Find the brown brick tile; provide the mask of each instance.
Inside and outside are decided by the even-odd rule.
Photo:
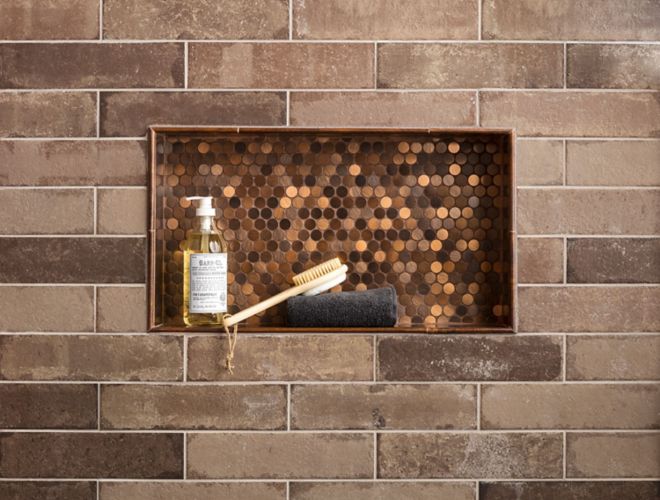
[[[3,2],[0,6],[0,39],[5,40],[93,39],[97,39],[99,35],[99,11],[97,2],[90,0],[50,0],[46,2],[39,0],[15,0],[11,2]]]
[[[483,385],[481,396],[481,423],[483,429],[649,429],[660,428],[660,415],[657,410],[660,399],[660,385],[652,384],[572,384],[568,385],[554,384]]]
[[[195,386],[157,385],[103,385],[101,391],[101,429],[193,429],[272,430],[286,429],[287,407],[287,392],[285,386],[267,385]],[[145,406],[151,410],[144,412]]]
[[[516,142],[516,178],[518,185],[561,185],[563,182],[563,169],[564,157],[563,144],[561,140],[542,140],[518,139]]]
[[[290,117],[292,125],[307,126],[407,126],[430,127],[475,126],[476,114],[475,94],[468,91],[463,92],[449,91],[442,92],[292,92],[290,99]],[[440,108],[443,113],[437,113]]]
[[[379,380],[419,381],[468,380],[478,381],[533,380],[555,380],[561,375],[561,339],[553,336],[452,336],[417,335],[413,336],[389,336],[378,339],[377,375]]]
[[[146,291],[144,287],[111,287],[97,287],[97,313],[96,317],[97,331],[118,333],[131,332],[145,332],[147,327],[147,316]]]
[[[290,500],[400,500],[404,499],[425,500],[473,500],[475,496],[474,485],[470,483],[453,482],[449,483],[431,482],[386,482],[321,482],[317,483],[311,482],[297,483],[293,481],[290,485]]]
[[[583,336],[567,336],[566,375],[568,380],[660,380],[660,363],[657,362],[660,357],[660,335],[636,335],[596,336],[587,335]]]
[[[107,88],[184,87],[184,45],[175,43],[132,43],[128,44],[70,43],[58,44],[46,43],[28,44],[0,44],[0,57],[3,61],[3,65],[0,69],[0,87],[15,89],[48,88]]]
[[[441,433],[425,434],[388,433],[378,435],[378,477],[387,479],[456,478],[520,478],[524,477],[545,478],[556,478],[562,476],[562,436],[558,433],[483,433],[475,434],[459,433],[445,434]]]
[[[64,482],[50,481],[0,481],[0,498],[8,500],[97,500],[96,493],[96,481],[91,481],[86,482],[78,481],[68,481]]]
[[[0,428],[7,429],[59,429],[95,429],[97,425],[97,386],[93,384],[0,384]]]
[[[648,477],[657,478],[660,474],[660,433],[643,433],[591,433],[587,434],[575,433],[567,433],[566,468],[566,477],[572,478],[585,477],[597,478],[602,477]]]
[[[0,286],[0,302],[4,311],[9,313],[0,314],[0,331],[17,332],[25,331],[29,332],[42,331],[69,332],[80,332],[93,331],[94,300],[92,287],[64,286],[53,287],[35,286]]]
[[[442,39],[477,39],[477,2],[473,0],[466,1],[456,0],[399,0],[394,2],[386,0],[374,0],[367,2],[360,0],[293,0],[293,37],[311,39]]]
[[[230,483],[208,482],[169,482],[100,482],[100,500],[194,500],[216,500],[220,499],[243,500],[286,500],[286,483],[270,483],[262,482],[242,483],[234,482]]]
[[[189,87],[196,88],[374,88],[374,45],[370,43],[226,43],[192,43],[189,48]]]
[[[98,223],[97,230],[99,234],[139,234],[146,235],[148,222],[148,198],[146,189],[98,189]]]
[[[271,39],[288,38],[288,7],[286,0],[176,0],[165,2],[158,0],[144,0],[136,3],[131,0],[104,0],[103,25],[104,38],[115,39]]]
[[[554,136],[599,137],[619,136],[624,137],[660,137],[660,95],[656,92],[550,91],[485,91],[480,94],[481,116],[480,125],[488,127],[514,127],[521,136]]]
[[[0,94],[0,137],[91,137],[96,135],[96,95],[92,92],[23,92],[17,93],[8,92]]]
[[[68,477],[85,478],[148,478],[171,479],[182,478],[183,470],[183,434],[165,433],[154,434],[140,433],[52,433],[0,433],[0,445],[4,451],[0,459],[0,477],[21,478],[64,478]]]
[[[602,45],[592,44],[578,45],[568,44],[567,49],[567,86],[577,88],[614,88],[637,89],[660,89],[660,46],[654,45]],[[660,16],[660,8],[657,15]]]
[[[660,283],[660,239],[654,238],[645,239],[641,238],[628,239],[620,238],[582,238],[578,239],[568,239],[567,246],[567,279],[569,283]]]
[[[65,140],[51,141],[38,140],[30,141],[0,141],[0,186],[55,186],[59,185],[76,186],[103,185],[145,185],[147,160],[146,142],[140,141],[101,140],[97,141],[90,140],[80,141]]]
[[[476,387],[471,385],[411,385],[382,384],[374,385],[322,385],[301,385],[291,386],[291,426],[295,429],[476,429]]]
[[[373,477],[373,438],[372,434],[304,433],[207,433],[201,434],[189,433],[187,445],[187,461],[188,479],[225,478],[237,479],[246,478],[269,479],[313,478],[364,479]]]
[[[517,250],[518,262],[518,279],[520,283],[559,283],[563,282],[563,278],[564,256],[563,258],[564,244],[562,238],[519,238]]]
[[[543,88],[563,86],[563,48],[562,44],[437,43],[399,44],[393,43],[378,45],[378,87],[391,88],[478,88],[482,87]],[[470,61],[470,64],[462,64],[458,61]]]
[[[535,0],[485,0],[483,4],[483,26],[482,31],[484,39],[602,40],[657,40],[660,36],[660,28],[656,21],[660,16],[660,5],[652,0],[554,0],[550,2]]]
[[[660,141],[653,140],[627,141],[571,141],[567,141],[567,183],[573,185],[595,185],[618,186],[632,185],[639,186],[660,186],[660,169],[657,162],[660,157]]]
[[[519,303],[519,327],[521,331],[540,332],[625,332],[660,331],[660,309],[648,305],[660,303],[660,287],[595,287],[583,286],[563,287],[559,286],[537,287],[523,287],[518,289]]]
[[[227,339],[207,336],[190,338],[188,348],[188,378],[193,381],[216,380],[252,380],[256,381],[313,380],[373,380],[373,363],[372,340],[369,336],[316,335],[301,335],[295,334],[288,336],[243,336],[236,352],[234,375],[229,375],[222,362],[226,354]]]
[[[6,189],[0,191],[0,205],[4,208],[0,213],[0,233],[5,234],[91,234],[94,228],[93,217],[93,191],[89,189]]]
[[[155,124],[201,125],[284,125],[286,121],[286,98],[284,93],[270,92],[101,92],[101,136],[140,136],[146,133],[147,126]]]
[[[657,208],[660,204],[660,191],[627,189],[614,190],[586,189],[542,189],[526,188],[518,190],[517,226],[520,234],[610,234],[614,235],[637,234],[653,234],[660,233],[660,220],[657,216]]]
[[[34,283],[144,283],[146,270],[145,258],[146,254],[146,241],[142,238],[67,238],[0,238],[0,260],[12,262],[12,266],[5,270],[0,280],[1,282]]]
[[[0,367],[0,379],[13,380],[66,380],[149,381],[178,381],[182,380],[183,353],[182,338],[171,336],[104,336],[100,335],[72,336],[45,335],[33,336],[20,335],[16,336],[0,336],[0,352],[2,352],[2,363]]]
[[[656,498],[660,493],[660,483],[648,481],[555,481],[551,482],[535,481],[528,482],[479,482],[479,500],[510,500],[514,498],[518,500],[586,500],[591,499],[596,500],[642,500]]]

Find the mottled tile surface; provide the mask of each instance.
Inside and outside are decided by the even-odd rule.
[[[90,0],[17,0],[10,2],[3,2],[0,6],[0,39],[7,40],[96,39],[99,35],[99,11],[97,2]]]
[[[147,234],[148,218],[148,194],[146,189],[98,189],[97,194],[97,209],[98,215],[97,228],[98,234],[113,234],[126,235],[130,234],[143,235]]]
[[[516,179],[518,185],[561,185],[563,181],[564,148],[562,140],[556,140],[518,139],[516,142]]]
[[[227,498],[233,500],[286,500],[286,483],[271,483],[263,482],[243,483],[197,482],[169,481],[167,482],[104,482],[100,484],[100,499],[105,500],[193,500],[214,500]]]
[[[519,238],[517,244],[518,272],[518,281],[521,283],[559,283],[563,282],[564,272],[564,242],[562,238]]]
[[[556,481],[552,482],[534,481],[527,482],[480,482],[479,487],[479,499],[484,500],[510,500],[514,498],[518,500],[584,500],[588,499],[609,500],[643,500],[655,498],[660,494],[660,483],[647,481]]]
[[[96,500],[97,496],[96,492],[97,488],[95,481],[0,481],[0,497],[10,500],[33,500],[37,499],[54,500]]]
[[[311,482],[291,482],[290,487],[290,500],[399,500],[404,499],[427,500],[473,500],[475,495],[473,484],[456,482],[447,483],[435,482],[389,482],[328,482],[319,483]]]
[[[121,333],[128,332],[145,332],[147,327],[147,318],[146,291],[145,287],[97,287],[97,302],[96,327],[99,332]]]

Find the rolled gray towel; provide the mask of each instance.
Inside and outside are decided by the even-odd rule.
[[[365,291],[329,293],[313,296],[296,296],[287,300],[287,325],[295,327],[390,327],[395,325],[397,321],[397,298],[395,289],[391,287],[384,287]]]

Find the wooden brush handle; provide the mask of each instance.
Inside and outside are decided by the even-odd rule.
[[[296,286],[290,288],[278,294],[245,309],[229,317],[225,321],[225,326],[230,327],[252,316],[284,301],[291,297],[298,295],[319,286],[332,279],[342,274],[346,273],[348,269],[346,265],[342,265],[341,267],[309,282]]]

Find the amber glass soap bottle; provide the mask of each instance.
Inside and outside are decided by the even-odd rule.
[[[187,326],[220,326],[224,323],[222,317],[227,311],[227,290],[228,246],[221,232],[215,227],[214,220],[216,211],[212,206],[212,197],[189,197],[190,200],[198,200],[198,207],[196,213],[195,226],[189,233],[185,242],[184,255],[184,321]]]

